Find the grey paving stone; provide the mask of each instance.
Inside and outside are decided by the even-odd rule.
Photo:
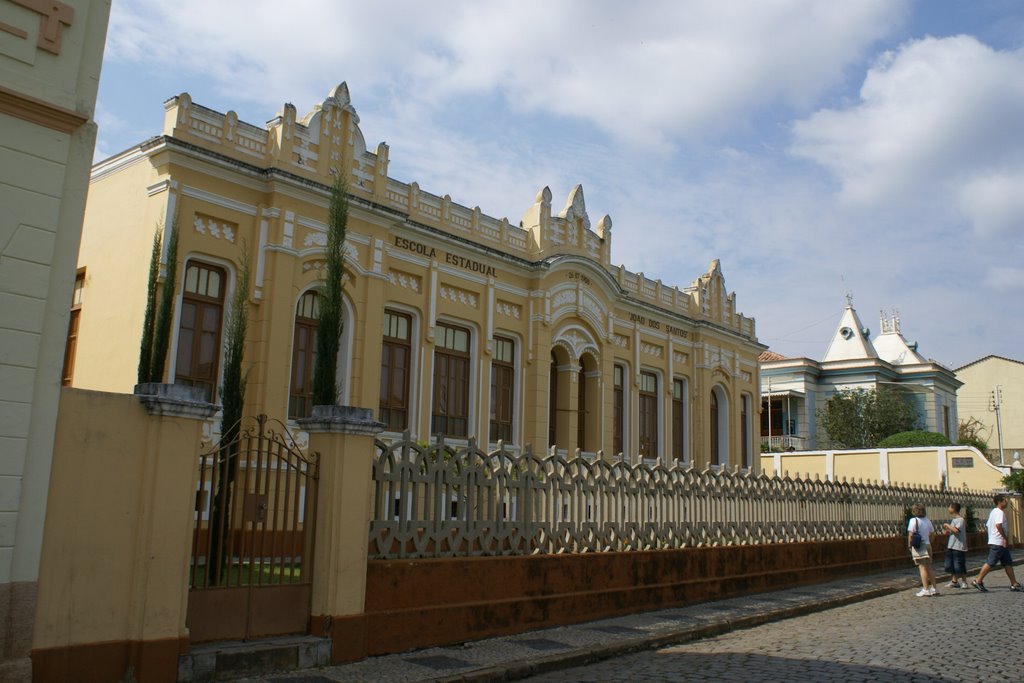
[[[1024,595],[1010,593],[1004,573],[989,578],[990,593],[947,590],[938,598],[916,598],[916,575],[911,567],[904,570],[755,595],[477,641],[464,645],[374,658],[340,666],[245,680],[266,682],[323,681],[416,683],[422,681],[500,681],[520,679],[544,671],[528,681],[677,681],[722,680],[798,683],[804,681],[949,683],[954,681],[1015,680],[1015,672],[1001,669],[1006,643],[1024,641]],[[920,661],[908,661],[907,650],[930,653]],[[998,623],[1000,639],[985,638]],[[956,639],[949,637],[954,620]]]
[[[617,635],[640,635],[644,632],[639,629],[623,626],[598,626],[594,627],[588,627],[588,630]]]
[[[522,645],[531,649],[545,651],[566,649],[572,646],[563,642],[542,638],[533,638],[531,639],[521,639],[514,641],[517,644]]]
[[[434,655],[432,656],[406,657],[404,661],[410,663],[415,664],[437,670],[460,669],[466,668],[471,666],[471,662],[443,655]]]

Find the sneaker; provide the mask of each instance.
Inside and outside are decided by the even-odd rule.
[[[972,580],[973,587],[982,592],[988,592],[988,589],[984,585],[984,584],[976,580]]]
[[[922,589],[916,593],[916,597],[927,597],[931,595],[929,591],[926,589]]]
[[[935,596],[940,595],[935,587],[933,587],[928,590],[928,595],[931,596]]]
[[[1024,588],[1022,588],[1021,584],[1018,583],[1011,586],[1010,590],[1014,592],[1020,592],[1024,591]]]
[[[967,582],[966,579],[962,579],[961,581],[960,579],[960,586],[958,586],[962,589],[966,589],[969,587]]]
[[[949,588],[953,589],[957,589],[961,588],[960,584],[956,581],[952,581],[946,586]]]

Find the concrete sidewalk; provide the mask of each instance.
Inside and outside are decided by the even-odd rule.
[[[509,681],[549,671],[586,664],[632,652],[685,642],[824,610],[905,590],[917,590],[920,586],[918,574],[908,558],[908,566],[904,569],[722,600],[470,642],[460,645],[434,648],[371,658],[350,664],[238,679],[244,681],[271,683],[292,683],[461,681]],[[956,590],[942,587],[949,581],[940,564],[935,564],[940,593]],[[975,575],[985,556],[972,556],[970,573]]]

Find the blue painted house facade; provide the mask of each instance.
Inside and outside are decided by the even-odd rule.
[[[955,442],[957,431],[956,392],[962,384],[951,370],[919,354],[917,344],[908,342],[901,333],[899,316],[895,313],[880,318],[880,334],[873,340],[869,329],[862,324],[848,295],[846,306],[823,358],[819,361],[804,357],[792,359],[768,350],[759,357],[762,405],[761,426],[762,449],[811,450],[827,446],[827,435],[819,432],[817,414],[836,391],[883,388],[896,389],[917,409],[921,429],[945,434]]]

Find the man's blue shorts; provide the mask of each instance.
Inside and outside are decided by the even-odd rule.
[[[947,549],[945,556],[945,572],[955,575],[966,575],[966,552],[957,550]]]
[[[1001,546],[989,545],[989,550],[986,564],[990,567],[995,567],[1001,563],[1004,567],[1012,566],[1012,560],[1010,552],[1007,547]]]

